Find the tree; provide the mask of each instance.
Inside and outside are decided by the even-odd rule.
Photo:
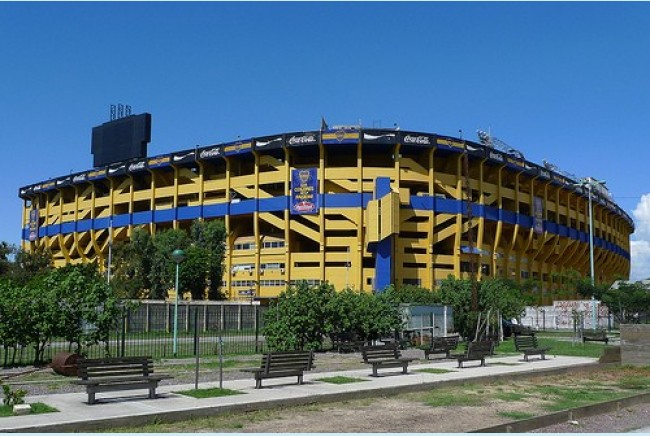
[[[48,290],[52,299],[51,303],[56,309],[53,313],[54,328],[57,336],[65,338],[71,344],[76,344],[75,353],[81,353],[82,347],[99,343],[100,341],[107,342],[110,331],[114,328],[120,312],[118,301],[111,289],[100,273],[96,264],[79,264],[66,266],[52,271],[44,278],[42,283]]]
[[[650,313],[650,292],[642,285],[638,283],[619,282],[616,286],[612,286],[601,292],[597,297],[609,310],[613,315],[615,320],[619,323],[635,323],[639,321],[639,313]]]
[[[182,292],[190,291],[193,300],[201,300],[205,299],[206,282],[209,266],[209,258],[206,249],[192,243],[185,251],[185,258],[179,268],[179,287]],[[173,266],[175,269],[175,262]]]
[[[33,344],[35,351],[34,365],[38,365],[44,361],[44,353],[47,345],[60,331],[58,325],[59,310],[55,292],[46,282],[44,276],[37,276],[26,285],[23,289],[23,293],[18,300],[22,310],[27,317],[14,321],[24,323],[25,329],[25,339],[27,344]]]
[[[526,302],[517,283],[511,280],[498,278],[493,278],[480,281],[479,300],[479,305],[484,311],[489,309],[499,311],[502,317],[509,319],[521,317],[525,310]]]
[[[368,293],[360,293],[347,289],[334,295],[329,301],[326,306],[327,321],[326,330],[329,334],[354,333],[358,339],[366,341],[374,340],[389,335],[393,331],[401,326],[401,319],[396,304],[384,293],[376,295]]]
[[[152,238],[154,249],[151,269],[149,273],[149,279],[151,283],[151,298],[158,299],[164,299],[167,295],[167,291],[173,288],[175,283],[175,267],[176,265],[171,256],[172,252],[177,249],[186,251],[190,244],[190,239],[186,232],[180,229],[168,229],[158,233]],[[185,288],[181,285],[181,290]]]
[[[327,332],[328,302],[332,300],[335,294],[334,288],[328,284],[323,284],[316,286],[310,286],[305,282],[300,282],[296,286],[292,286],[278,296],[277,301],[273,302],[264,315],[264,326],[262,330],[270,349],[279,351],[290,350],[322,350],[323,337]]]
[[[207,275],[206,279],[208,290],[208,299],[213,300],[225,299],[221,291],[226,249],[225,243],[226,237],[226,230],[224,220],[201,221],[197,220],[193,222],[191,230],[193,242],[205,250],[205,255],[207,259]]]
[[[14,282],[7,279],[0,279],[0,341],[4,350],[4,367],[9,364],[14,365],[17,351],[19,347],[24,347],[29,345],[29,330],[30,314],[27,307],[25,297],[25,290]],[[12,350],[11,362],[8,361],[10,347]]]
[[[396,305],[404,303],[423,305],[434,305],[440,303],[440,297],[439,293],[428,289],[413,285],[403,285],[399,287],[390,284],[384,291],[381,296]]]
[[[113,250],[113,262],[111,274],[111,284],[116,294],[123,298],[136,299],[143,297],[151,288],[151,281],[150,277],[154,252],[154,246],[150,234],[146,231],[142,229],[135,229],[132,233],[129,242],[118,241]]]
[[[519,318],[524,311],[527,300],[516,282],[504,279],[487,279],[479,282],[478,295],[478,306],[479,312],[498,311],[504,318]],[[478,319],[478,313],[471,310],[471,282],[467,280],[460,280],[450,275],[440,285],[440,303],[451,306],[454,311],[454,327],[462,336],[470,338],[474,336]]]
[[[12,268],[11,256],[16,252],[16,247],[4,241],[0,241],[0,277],[9,275]]]
[[[117,243],[114,252],[114,263],[112,285],[123,298],[140,298],[144,295],[154,299],[164,299],[167,295],[167,291],[175,287],[176,265],[171,256],[172,252],[177,249],[183,250],[186,256],[179,269],[179,287],[181,292],[189,291],[194,299],[204,299],[207,288],[209,299],[222,299],[221,289],[225,254],[225,226],[222,220],[201,221],[197,220],[192,223],[189,233],[182,229],[167,229],[152,236],[144,230],[139,229],[134,231],[129,242]]]
[[[48,249],[38,249],[31,251],[27,251],[21,248],[8,252],[6,259],[9,262],[5,266],[5,271],[0,277],[4,276],[9,278],[16,283],[23,285],[27,283],[35,277],[45,273],[54,267],[51,254]],[[13,262],[8,259],[13,255]],[[0,258],[3,256],[0,253]]]
[[[471,282],[468,280],[457,280],[454,276],[450,275],[442,281],[439,287],[440,303],[449,306],[453,307],[454,328],[462,337],[471,337],[475,331],[478,314],[472,311],[471,302],[472,297]]]

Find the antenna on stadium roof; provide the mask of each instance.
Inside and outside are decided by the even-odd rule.
[[[110,104],[110,121],[114,121],[118,119],[128,117],[132,115],[132,108],[130,105],[116,104],[118,105]]]
[[[398,131],[400,130],[400,126],[396,123],[394,123],[394,128],[397,132]]]

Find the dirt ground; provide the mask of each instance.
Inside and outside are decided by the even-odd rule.
[[[467,432],[511,421],[498,415],[498,411],[508,410],[508,406],[497,407],[493,405],[470,407],[432,407],[422,404],[407,402],[397,399],[381,398],[362,405],[342,404],[317,406],[312,410],[289,410],[280,412],[271,419],[244,424],[243,428],[229,428],[228,432],[251,432],[292,433],[298,432],[337,433],[378,433],[382,432],[399,433],[434,433]],[[224,431],[223,429],[201,428],[198,432]]]

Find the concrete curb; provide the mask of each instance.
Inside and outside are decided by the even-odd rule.
[[[619,411],[621,408],[633,405],[650,402],[650,393],[646,393],[633,396],[605,402],[589,405],[531,418],[507,423],[485,428],[469,432],[470,433],[522,433],[541,428],[577,419],[605,413]]]

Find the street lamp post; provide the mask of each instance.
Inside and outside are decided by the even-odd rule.
[[[592,290],[591,307],[592,305],[592,327],[595,331],[597,321],[595,299],[594,291],[595,283],[594,251],[593,217],[592,194],[592,189],[595,184],[605,185],[605,181],[598,181],[590,177],[587,177],[574,186],[586,187],[588,192],[588,205],[589,227],[589,242],[590,264],[590,274]]]
[[[173,338],[173,354],[176,358],[177,353],[178,325],[178,312],[179,290],[179,267],[181,262],[185,259],[185,255],[184,251],[180,249],[177,249],[172,252],[172,258],[176,264],[175,287],[175,296],[174,315]]]

